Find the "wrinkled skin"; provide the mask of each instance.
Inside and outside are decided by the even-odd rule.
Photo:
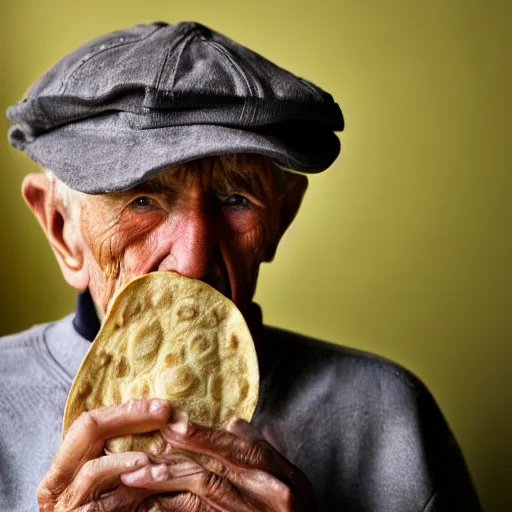
[[[199,160],[161,174],[130,190],[94,196],[85,196],[81,203],[79,231],[73,225],[70,209],[55,196],[54,184],[42,175],[29,175],[23,183],[23,195],[45,231],[67,281],[77,289],[89,288],[99,310],[104,313],[118,290],[133,278],[152,271],[173,271],[188,277],[206,281],[234,301],[245,316],[254,336],[260,364],[265,364],[264,341],[257,336],[262,323],[251,316],[251,305],[260,263],[271,260],[280,238],[294,217],[307,185],[306,178],[294,175],[280,175],[268,158],[238,155],[235,159],[212,158]],[[101,511],[148,510],[196,512],[211,511],[276,511],[298,512],[315,510],[314,494],[306,477],[245,421],[233,420],[226,430],[210,429],[189,424],[184,412],[172,410],[172,405],[162,400],[142,400],[83,413],[73,424],[62,442],[51,468],[38,487],[38,500],[42,511]],[[105,440],[118,436],[160,429],[168,445],[156,460],[143,453],[128,453],[103,456]]]
[[[135,277],[156,270],[177,272],[188,277],[204,280],[232,299],[245,314],[254,292],[259,266],[277,246],[280,220],[278,214],[279,191],[273,182],[273,168],[259,159],[250,164],[258,170],[246,177],[225,170],[220,159],[204,159],[167,173],[127,191],[89,197],[82,206],[81,226],[86,248],[84,255],[90,278],[88,285],[97,304],[105,311],[116,292]]]
[[[233,420],[225,430],[205,428],[190,424],[184,411],[173,411],[169,403],[163,400],[136,400],[123,405],[103,408],[83,413],[67,432],[51,467],[38,488],[38,501],[42,512],[76,511],[81,512],[155,511],[168,512],[172,511],[193,512],[227,511],[310,512],[316,509],[315,500],[311,485],[303,473],[288,461],[244,420]],[[106,439],[114,436],[153,430],[160,427],[167,444],[162,453],[157,457],[135,452],[102,456]]]

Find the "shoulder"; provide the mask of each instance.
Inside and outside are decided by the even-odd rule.
[[[51,324],[41,324],[32,327],[24,331],[0,337],[0,368],[7,367],[20,358],[23,354],[27,353],[30,354],[37,347],[44,343],[44,331]]]
[[[351,395],[360,403],[364,397],[367,401],[385,403],[395,397],[403,406],[403,398],[408,397],[412,400],[431,400],[430,394],[421,380],[411,372],[399,364],[377,355],[333,343],[320,340],[300,334],[268,326],[267,331],[280,356],[279,361],[280,371],[292,375],[299,376],[302,380],[335,384],[340,385],[339,394],[343,396],[343,390],[349,390],[349,395],[343,398],[349,400]]]
[[[280,353],[279,361],[274,371],[274,382],[279,382],[279,386],[286,389],[285,396],[296,396],[305,406],[320,410],[345,428],[348,424],[356,432],[379,433],[379,439],[386,439],[389,448],[394,442],[402,443],[404,436],[419,443],[415,449],[429,448],[429,442],[437,446],[436,451],[453,448],[453,437],[436,401],[422,380],[401,365],[377,355],[271,327],[269,332]]]
[[[0,337],[0,376],[4,384],[4,390],[10,389],[13,393],[16,389],[24,389],[48,383],[61,383],[60,370],[47,344],[47,332],[56,323],[48,323],[34,326],[21,332]]]
[[[423,510],[432,496],[440,496],[451,505],[458,499],[467,506],[467,510],[480,510],[475,492],[462,455],[455,439],[434,398],[421,380],[402,366],[379,356],[275,328],[269,328],[268,333],[280,356],[274,372],[274,382],[278,382],[279,398],[274,410],[295,411],[294,420],[300,427],[296,434],[297,440],[307,428],[312,439],[321,431],[323,440],[330,439],[323,458],[337,459],[334,468],[342,468],[342,478],[360,480],[362,493],[375,499],[376,510]],[[306,460],[304,467],[311,463]]]
[[[55,369],[56,365],[46,345],[46,332],[53,324],[36,325],[25,331],[0,338],[0,379],[1,383],[0,404],[0,479],[0,509],[3,502],[16,503],[15,510],[31,510],[33,506],[33,491],[47,470],[58,445],[63,404],[65,400],[67,390]]]
[[[3,378],[10,378],[20,383],[24,382],[27,375],[33,375],[58,385],[68,388],[91,342],[83,338],[74,328],[74,315],[68,315],[56,321],[35,326],[22,332],[6,336],[0,338],[0,373]],[[26,381],[28,386],[33,379],[32,377]]]

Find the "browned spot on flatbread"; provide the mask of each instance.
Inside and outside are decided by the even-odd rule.
[[[124,378],[129,372],[129,366],[127,361],[125,357],[121,356],[120,356],[116,363],[115,376],[118,378]]]
[[[223,379],[221,375],[211,375],[209,381],[209,394],[212,399],[218,402],[221,401],[223,392],[222,393],[223,383]]]
[[[165,357],[164,362],[165,367],[169,368],[170,367],[174,367],[180,365],[184,363],[184,358],[182,354],[180,353],[168,352]]]
[[[238,348],[239,342],[238,338],[236,334],[232,334],[229,339],[229,348],[233,350],[237,350]]]
[[[190,320],[194,319],[197,315],[198,313],[197,309],[193,306],[189,304],[188,304],[181,306],[177,313],[178,318],[181,320]]]
[[[105,366],[109,365],[112,359],[112,355],[105,351],[101,351],[98,357],[97,364],[99,368],[105,367]]]
[[[91,393],[92,391],[92,385],[90,381],[84,380],[81,384],[79,388],[77,393],[80,398],[83,399],[87,398]]]

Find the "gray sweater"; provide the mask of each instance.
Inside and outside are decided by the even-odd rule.
[[[260,399],[253,423],[258,428],[270,427],[281,442],[286,456],[306,473],[315,488],[321,511],[359,512],[482,511],[460,451],[435,402],[422,384],[404,369],[375,356],[267,327],[265,331],[271,343],[272,365],[262,380]],[[71,315],[57,322],[38,326],[25,332],[0,339],[0,511],[37,511],[35,489],[50,465],[60,441],[63,409],[72,380],[91,342],[77,332]]]

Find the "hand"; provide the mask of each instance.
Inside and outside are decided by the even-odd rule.
[[[150,493],[140,489],[131,489],[121,484],[120,475],[137,469],[149,463],[148,455],[141,452],[130,452],[102,456],[106,440],[114,437],[157,430],[169,421],[171,410],[169,402],[162,400],[133,400],[122,405],[107,407],[83,413],[71,426],[61,444],[50,469],[38,486],[37,497],[41,512],[63,512],[72,511],[87,512],[100,511],[109,512],[135,510]]]
[[[129,474],[122,475],[121,480],[127,487],[168,494],[149,498],[147,502],[151,511],[212,512],[216,511],[251,512],[257,511],[278,512],[311,512],[316,510],[316,502],[311,484],[303,473],[260,436],[254,428],[243,420],[236,420],[230,423],[227,430],[205,428],[189,423],[186,413],[175,411],[173,421],[162,429],[162,434],[169,446],[157,457],[152,457],[153,463]]]

